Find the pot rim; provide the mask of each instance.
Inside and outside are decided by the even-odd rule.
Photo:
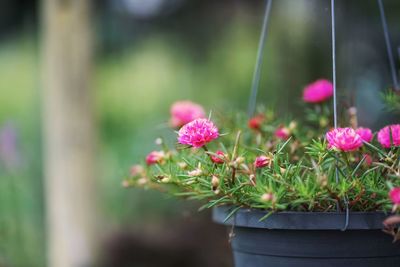
[[[212,217],[214,222],[226,225],[232,225],[238,227],[283,230],[374,230],[383,229],[383,221],[391,214],[380,211],[372,212],[350,212],[348,224],[346,228],[346,212],[297,212],[287,211],[274,213],[264,220],[259,220],[269,213],[268,211],[246,208],[241,208],[225,222],[225,220],[235,207],[225,205],[213,208]]]

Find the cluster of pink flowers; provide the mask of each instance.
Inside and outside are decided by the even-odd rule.
[[[171,116],[170,122],[171,126],[175,128],[180,127],[196,119],[205,117],[205,113],[203,107],[198,104],[195,103],[187,100],[183,101],[178,101],[176,102],[172,105],[170,110]]]
[[[179,130],[178,135],[178,142],[182,144],[189,145],[197,148],[201,147],[215,139],[219,137],[219,133],[218,129],[213,122],[207,119],[196,119],[191,122],[186,124]]]
[[[396,146],[400,146],[400,124],[395,124],[384,127],[378,133],[377,138],[380,144],[385,148],[389,148],[392,146],[390,145]]]
[[[319,103],[325,101],[333,96],[333,86],[331,82],[325,79],[320,79],[308,85],[304,88],[303,95],[303,99],[305,102],[312,103]]]

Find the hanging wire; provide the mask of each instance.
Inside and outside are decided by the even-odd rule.
[[[380,12],[381,22],[382,24],[385,41],[388,57],[390,65],[393,86],[395,90],[399,90],[399,86],[398,82],[397,71],[395,66],[395,62],[393,54],[389,32],[386,18],[384,8],[383,1],[381,0],[377,0],[378,2]]]
[[[261,71],[263,56],[264,49],[266,41],[268,26],[268,22],[269,20],[272,3],[273,0],[266,0],[267,2],[264,17],[262,29],[260,38],[259,43],[255,68],[253,76],[251,91],[249,102],[248,111],[248,116],[251,117],[254,115],[256,103],[259,84],[261,76]]]
[[[331,0],[331,20],[332,48],[332,69],[333,89],[333,101],[334,121],[334,126],[336,129],[338,125],[337,120],[337,103],[336,82],[336,46],[335,25],[335,0]],[[338,175],[336,175],[336,182],[338,182]]]
[[[332,40],[332,68],[333,90],[333,101],[334,121],[334,126],[336,129],[338,125],[337,106],[336,73],[336,52],[335,19],[335,0],[331,0],[331,29],[332,37],[331,42]],[[349,222],[349,209],[347,196],[344,197],[345,211],[345,222],[344,227],[340,230],[344,231],[347,229]],[[336,183],[339,183],[339,172],[337,167],[336,166],[335,175]],[[337,205],[337,209],[338,213],[340,210],[340,206],[338,201]]]

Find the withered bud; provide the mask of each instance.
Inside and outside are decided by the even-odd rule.
[[[324,187],[328,185],[328,177],[325,175],[318,175],[317,177],[317,181],[320,185],[320,186]]]
[[[211,181],[212,186],[212,190],[215,191],[218,187],[220,183],[220,179],[215,175],[213,175]]]
[[[179,168],[183,169],[182,170],[186,169],[188,165],[187,164],[186,162],[178,162],[177,164]]]
[[[297,128],[297,122],[296,121],[292,121],[290,122],[288,127],[291,132]]]
[[[165,175],[167,176],[164,176],[161,180],[162,183],[166,183],[170,182],[171,178],[171,176],[169,175]]]
[[[148,179],[145,177],[141,177],[143,178],[140,178],[137,180],[137,184],[140,186],[142,186],[148,183]]]
[[[321,127],[325,127],[327,126],[329,122],[327,118],[322,116],[319,121],[320,128]]]
[[[245,158],[241,156],[240,156],[236,158],[235,163],[238,165],[242,164],[245,160]]]
[[[241,169],[245,170],[245,171],[249,172],[250,170],[248,166],[249,165],[247,165],[243,163],[241,164],[240,165]]]
[[[203,171],[199,168],[196,169],[191,171],[188,171],[188,175],[191,177],[196,177],[201,176],[203,172],[201,172]]]
[[[252,185],[255,186],[256,186],[256,178],[255,174],[250,174],[249,176],[249,180]]]
[[[286,169],[282,167],[280,167],[280,173],[283,174],[286,172]]]

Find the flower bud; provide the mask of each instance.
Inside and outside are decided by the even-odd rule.
[[[274,194],[272,193],[265,193],[261,196],[261,200],[265,202],[275,202],[276,200],[276,198]]]
[[[151,165],[164,162],[165,157],[165,153],[162,151],[153,151],[149,153],[146,158],[146,163],[147,165]]]
[[[220,183],[220,180],[217,176],[213,175],[211,181],[212,186],[212,190],[215,191],[218,187]]]
[[[276,137],[283,140],[287,140],[290,136],[291,133],[289,129],[286,127],[280,126],[282,127],[280,127],[276,129],[274,134],[275,136]]]
[[[199,168],[196,169],[191,171],[188,171],[188,175],[191,177],[197,177],[202,175],[203,173],[201,169]]]
[[[213,163],[214,162],[216,164],[220,164],[224,163],[224,160],[226,156],[224,152],[219,150],[214,153],[217,155],[211,155],[210,157]]]
[[[271,162],[271,158],[263,155],[258,157],[255,160],[254,164],[255,168],[262,168],[267,166],[270,165]]]
[[[250,119],[249,119],[248,123],[248,127],[255,130],[260,130],[262,124],[265,118],[263,114],[260,114],[255,116]]]

